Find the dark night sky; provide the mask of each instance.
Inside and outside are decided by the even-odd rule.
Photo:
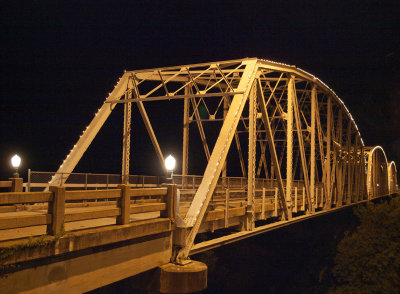
[[[5,180],[12,172],[8,159],[16,152],[23,157],[22,174],[29,168],[34,170],[55,171],[125,69],[136,69],[250,57],[258,57],[293,64],[312,73],[328,84],[342,99],[356,120],[366,145],[383,145],[389,159],[400,163],[400,7],[399,1],[257,1],[141,1],[140,5],[132,1],[1,1],[1,70],[0,147],[0,177]],[[119,173],[121,153],[121,125],[117,113],[110,126],[106,126],[83,159],[86,163],[78,165],[78,171]],[[134,133],[133,150],[143,148],[141,133]],[[155,125],[155,131],[160,137],[169,133],[181,133],[180,129],[158,129]],[[137,171],[149,172],[138,163]]]

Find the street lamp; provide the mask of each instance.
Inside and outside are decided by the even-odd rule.
[[[172,181],[173,179],[173,171],[175,167],[176,162],[175,158],[171,155],[169,155],[165,160],[165,166],[168,172],[171,172],[169,179],[168,177],[167,179]]]
[[[15,169],[15,173],[13,175],[14,178],[19,178],[19,176],[18,169],[21,163],[21,159],[18,155],[14,155],[11,159],[11,163],[12,165]]]

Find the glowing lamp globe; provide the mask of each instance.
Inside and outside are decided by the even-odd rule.
[[[14,155],[11,159],[11,163],[14,168],[18,168],[19,167],[21,163],[21,159],[18,155]]]
[[[21,159],[18,155],[14,155],[11,159],[11,163],[13,167],[15,170],[15,171],[13,175],[14,178],[19,178],[18,170],[18,166],[19,167],[21,163]]]
[[[176,162],[175,158],[170,155],[165,159],[165,166],[168,171],[173,171],[175,167]]]

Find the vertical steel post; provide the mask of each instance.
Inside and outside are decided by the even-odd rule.
[[[324,187],[321,187],[321,200],[320,207],[323,207],[324,201]]]
[[[27,192],[30,192],[31,180],[31,169],[28,169],[28,179],[27,188]]]
[[[351,153],[351,122],[348,122],[347,131],[346,147],[347,149],[346,161],[347,171],[347,187],[346,204],[350,204],[351,202],[351,156],[350,151]]]
[[[265,202],[266,190],[265,186],[263,186],[262,191],[262,199],[261,206],[262,204],[261,211],[261,219],[264,220],[265,218]]]
[[[275,169],[281,167],[275,167],[274,163],[274,159],[273,157],[274,155],[270,152],[271,153],[270,156],[271,157],[270,160],[271,164],[270,165],[270,172],[271,186],[272,188],[272,184],[274,177],[275,179]],[[275,123],[273,118],[271,118],[270,127],[271,125],[271,130],[275,130]]]
[[[223,117],[225,121],[226,115],[227,115],[229,106],[228,101],[228,96],[224,96],[223,99]],[[227,177],[227,163],[228,159],[226,159],[224,164],[223,166],[222,173],[222,177],[225,178]]]
[[[317,130],[320,159],[322,172],[322,176],[321,181],[324,186],[325,184],[326,179],[325,170],[325,164],[324,159],[325,161],[324,145],[323,140],[324,142],[320,116],[320,110],[318,104],[318,99],[316,99],[315,102],[316,113],[315,111],[316,118],[316,122]]]
[[[297,96],[296,98],[295,86],[293,86],[294,93],[293,97],[294,111],[296,122],[296,128],[298,137],[299,149],[297,155],[296,161],[296,165],[297,167],[297,163],[299,155],[300,153],[301,159],[302,169],[300,170],[301,174],[304,178],[305,187],[307,199],[309,213],[313,213],[314,212],[314,208],[312,204],[310,193],[309,179],[308,172],[307,162],[305,152],[303,137],[301,127],[302,125],[300,115],[300,111],[298,103]]]
[[[274,212],[273,216],[276,217],[278,216],[278,187],[275,187],[274,192]]]
[[[338,125],[337,129],[338,137],[338,142],[340,146],[338,152],[338,156],[337,161],[338,159],[337,172],[337,197],[337,205],[342,206],[343,202],[343,189],[344,185],[343,180],[343,128],[342,115],[342,111],[340,108],[338,116]]]
[[[358,145],[359,141],[357,135],[354,139],[354,144],[353,148],[352,155],[351,172],[350,170],[351,176],[350,186],[351,196],[351,201],[354,202],[355,198],[354,192],[357,178],[356,177],[357,156],[358,150]]]
[[[229,214],[230,198],[229,189],[225,189],[225,228],[228,228],[229,226]]]
[[[188,173],[188,157],[189,135],[189,102],[190,104],[189,98],[186,97],[184,100],[184,105],[183,126],[183,144],[182,165],[182,187],[185,188],[186,181],[186,177]],[[189,95],[189,91],[188,86],[186,87],[185,88],[185,95]]]
[[[378,183],[377,163],[377,152],[373,152],[372,155],[372,163],[373,163],[372,167],[373,173],[372,172],[373,178],[372,176],[373,180],[372,182],[373,184],[373,198],[376,198],[378,195],[377,185]]]
[[[125,102],[124,105],[124,120],[123,135],[122,170],[122,183],[124,184],[128,184],[129,170],[130,148],[131,123],[131,102]],[[125,99],[131,99],[132,94],[132,90],[128,90],[125,94]]]
[[[360,139],[361,138],[357,137],[357,141],[359,141],[359,145],[357,145],[356,154],[356,160],[355,179],[355,202],[357,202],[359,201],[360,191],[360,186],[361,182],[360,173],[361,157],[359,156],[359,152],[361,152],[361,144]],[[361,156],[361,153],[360,154]]]
[[[332,117],[331,119],[332,109],[332,103],[330,95],[328,98],[327,117],[327,145],[326,160],[325,165],[326,173],[326,182],[325,193],[326,195],[325,200],[326,198],[325,207],[327,208],[331,208],[331,125]]]
[[[287,99],[288,97],[287,108],[287,157],[286,180],[286,203],[288,210],[292,210],[291,200],[293,175],[292,177],[293,152],[293,111],[294,81],[294,77],[295,76],[291,75],[289,80],[288,87],[288,92]]]
[[[316,86],[315,83],[312,87],[311,96],[311,149],[310,162],[311,160],[310,166],[311,164],[310,171],[310,196],[312,203],[313,207],[316,207],[315,194],[315,165],[316,161],[315,156],[315,134],[316,136],[315,127],[316,105],[316,101],[317,95],[316,90]]]
[[[334,144],[333,153],[332,163],[331,178],[331,190],[330,205],[335,204],[336,204],[337,196],[337,188],[336,190],[337,184],[335,176],[335,173],[337,173],[337,149],[335,145]]]
[[[248,167],[247,200],[247,221],[246,230],[254,230],[255,212],[254,202],[255,194],[255,171],[256,149],[256,118],[257,114],[256,93],[256,84],[254,84],[250,92],[249,99],[249,132],[248,155]]]
[[[366,182],[365,165],[366,165],[365,160],[365,151],[364,146],[362,146],[361,157],[362,164],[361,165],[361,174],[362,184],[362,188],[361,193],[363,201],[364,200],[367,192],[366,186]],[[368,197],[367,198],[368,200]]]

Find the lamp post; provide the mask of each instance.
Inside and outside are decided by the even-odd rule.
[[[166,179],[169,180],[173,183],[173,171],[175,167],[176,162],[175,158],[171,155],[169,155],[165,160],[165,166],[168,172],[170,172],[169,177]]]
[[[13,175],[14,178],[19,178],[19,176],[18,169],[21,163],[21,159],[18,155],[14,155],[11,159],[11,163],[14,168],[15,168],[15,171]]]

